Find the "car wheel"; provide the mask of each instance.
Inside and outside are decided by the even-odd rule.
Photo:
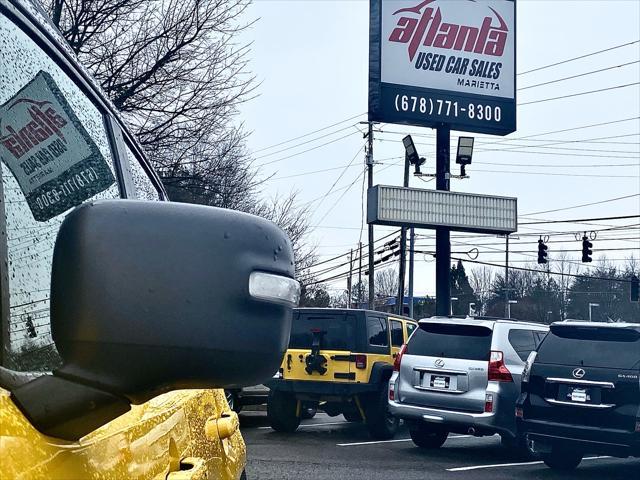
[[[347,412],[343,412],[343,415],[348,422],[352,422],[357,423],[362,422],[362,417],[359,411],[349,411]]]
[[[439,428],[435,428],[424,425],[413,426],[409,431],[410,436],[415,445],[424,449],[436,449],[441,447],[445,442],[448,436],[449,431]]]
[[[389,410],[387,396],[386,384],[376,396],[372,397],[366,405],[365,403],[366,424],[371,437],[377,440],[387,440],[393,438],[397,431],[400,420],[393,416]]]
[[[547,466],[552,469],[558,471],[566,472],[575,470],[582,461],[583,455],[581,452],[569,451],[571,450],[553,448],[551,453],[545,453],[541,455],[542,459]]]
[[[300,423],[300,418],[297,414],[297,401],[293,395],[283,392],[272,390],[269,395],[267,405],[267,416],[270,425],[275,431],[289,433],[296,431]]]

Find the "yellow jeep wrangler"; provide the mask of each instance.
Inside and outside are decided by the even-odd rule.
[[[294,311],[289,347],[285,354],[278,376],[268,383],[271,390],[268,401],[268,418],[271,426],[275,431],[292,432],[299,426],[302,406],[317,405],[331,416],[343,415],[349,421],[365,423],[372,437],[378,439],[393,438],[399,422],[389,414],[387,404],[387,384],[392,373],[394,360],[399,350],[417,326],[416,322],[411,319],[377,311],[345,309],[301,308]]]

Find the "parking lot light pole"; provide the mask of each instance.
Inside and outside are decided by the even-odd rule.
[[[477,305],[473,302],[470,302],[468,306],[469,306],[469,311],[468,316],[470,316],[470,317],[475,315],[475,305]]]
[[[507,304],[507,318],[511,319],[511,306],[512,304],[516,304],[519,302],[516,300],[509,300]]]
[[[601,305],[598,303],[589,303],[589,320],[591,323],[592,319],[592,307],[598,307]]]

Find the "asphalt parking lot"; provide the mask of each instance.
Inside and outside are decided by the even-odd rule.
[[[312,419],[304,421],[298,431],[292,434],[277,433],[269,428],[265,412],[244,412],[240,414],[242,431],[248,450],[247,474],[249,479],[300,479],[339,480],[362,479],[371,480],[395,478],[404,480],[419,479],[512,479],[544,479],[567,478],[592,479],[637,479],[640,471],[640,459],[619,459],[603,457],[587,457],[576,471],[568,475],[553,472],[540,462],[523,462],[501,448],[499,436],[479,438],[452,434],[440,450],[424,451],[415,447],[405,429],[401,429],[393,441],[373,442],[362,425],[346,422],[342,416],[332,418],[320,412]]]

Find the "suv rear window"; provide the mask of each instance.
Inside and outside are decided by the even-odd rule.
[[[299,313],[294,315],[291,330],[289,348],[306,349],[310,349],[312,343],[313,331],[318,330],[326,332],[322,337],[321,348],[329,350],[340,350],[351,351],[355,350],[355,340],[356,316],[338,313],[329,314]]]
[[[550,332],[540,346],[536,361],[542,363],[552,364],[575,365],[621,369],[631,369],[640,367],[640,332],[630,329],[564,326],[553,326]]]
[[[488,361],[490,355],[492,336],[492,330],[486,327],[471,325],[460,325],[428,323],[420,325],[409,341],[406,354],[471,360]]]

